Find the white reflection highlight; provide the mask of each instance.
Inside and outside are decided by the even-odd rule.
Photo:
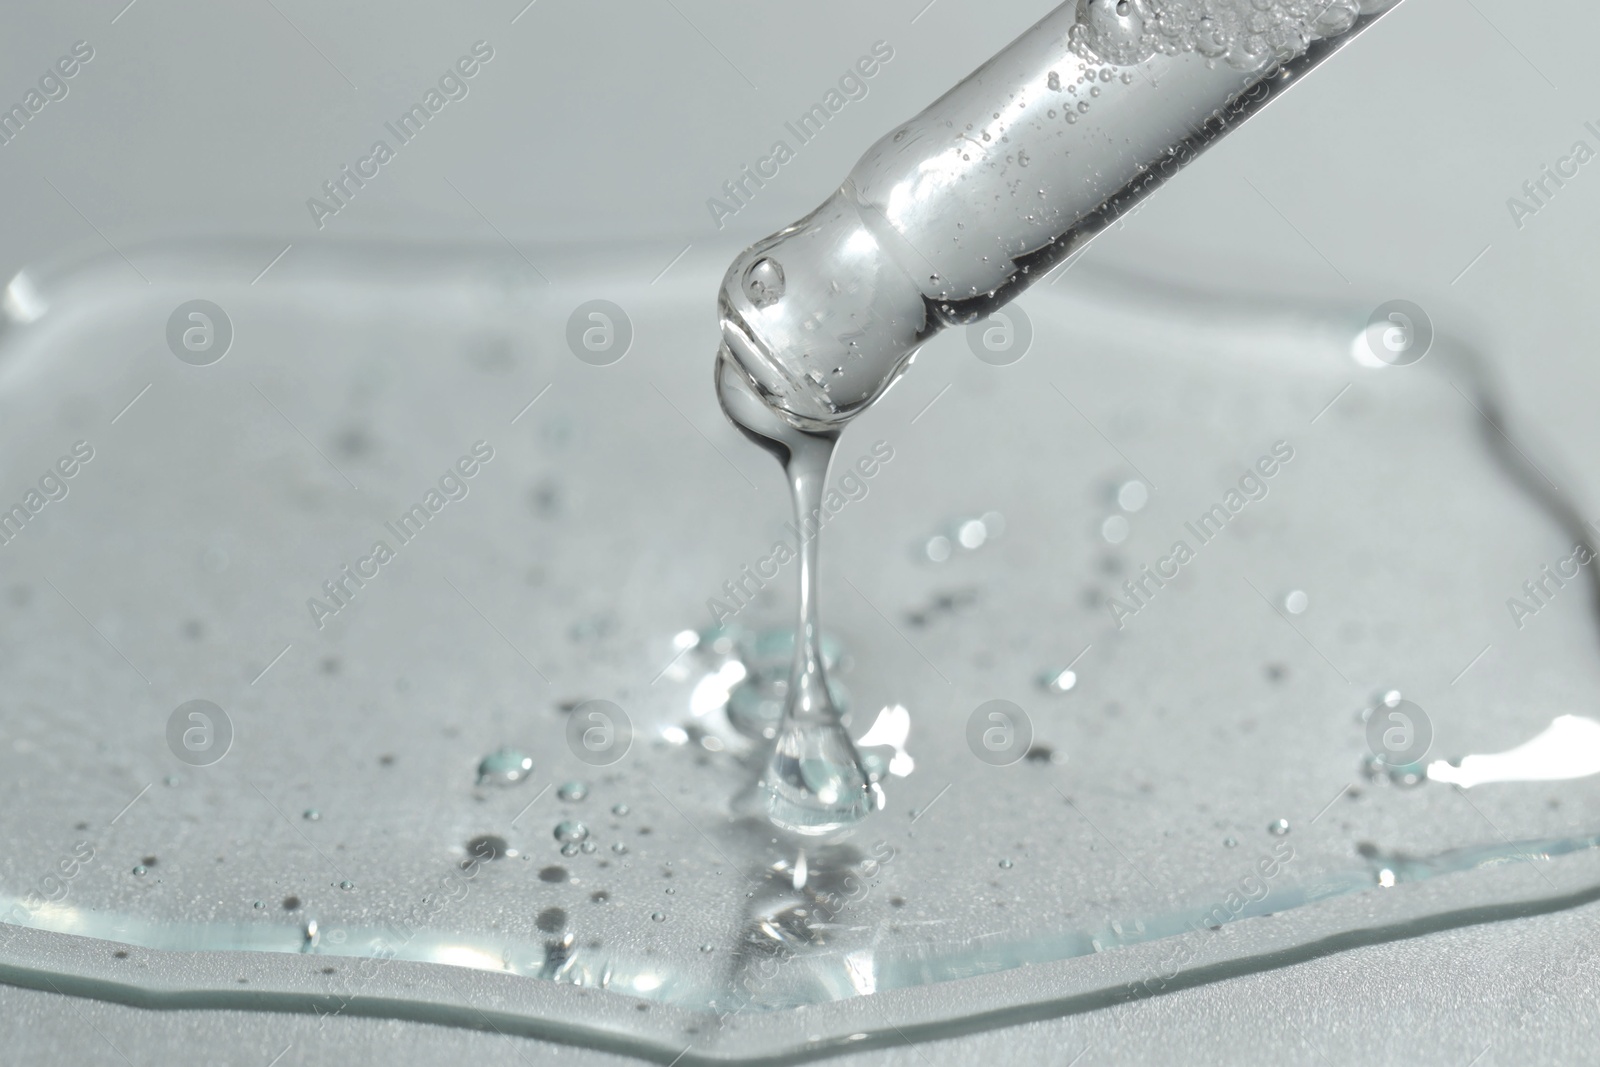
[[[689,701],[691,711],[694,716],[700,717],[719,710],[728,703],[732,689],[748,675],[744,664],[737,660],[730,660],[716,671],[701,678],[692,690]]]
[[[1600,774],[1600,721],[1574,715],[1557,716],[1543,732],[1525,743],[1502,753],[1468,755],[1455,764],[1441,759],[1428,765],[1427,774],[1430,779],[1467,788],[1488,783],[1570,780]]]
[[[863,950],[848,954],[843,958],[848,979],[855,992],[859,995],[869,995],[876,992],[876,978],[872,951]]]
[[[445,945],[435,948],[431,955],[434,962],[468,968],[499,971],[506,969],[505,962],[502,957],[484,951],[461,945]]]
[[[48,309],[48,305],[28,271],[21,271],[11,279],[0,298],[0,308],[8,317],[21,324],[31,323],[42,317]]]
[[[895,750],[888,766],[889,772],[898,777],[908,776],[915,768],[914,760],[905,748],[911,726],[909,710],[899,704],[882,708],[868,731],[856,741],[857,747],[887,746]]]
[[[845,254],[857,259],[866,259],[874,255],[877,250],[877,242],[869,231],[858,229],[847,238],[843,250]]]
[[[945,190],[958,183],[965,174],[983,165],[987,155],[981,146],[963,142],[946,151],[918,162],[916,176],[895,184],[886,196],[884,215],[901,233],[916,233],[921,228],[920,215],[927,203],[938,200]],[[962,160],[963,152],[974,158]]]
[[[1364,329],[1355,335],[1351,343],[1350,353],[1354,361],[1360,366],[1377,369],[1385,368],[1390,365],[1378,358],[1369,345],[1367,331]]]

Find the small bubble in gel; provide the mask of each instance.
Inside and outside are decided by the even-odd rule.
[[[587,797],[589,790],[588,784],[582,781],[569,781],[561,786],[558,790],[558,798],[564,802],[572,803],[582,801]]]
[[[1270,833],[1275,836],[1283,836],[1289,833],[1290,829],[1290,825],[1287,819],[1282,818],[1278,818],[1269,823],[1267,828]]]
[[[559,842],[580,842],[588,837],[589,831],[583,823],[571,820],[564,820],[555,826],[554,835]]]

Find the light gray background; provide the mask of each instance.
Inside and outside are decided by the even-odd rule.
[[[814,207],[884,128],[917,110],[1053,6],[1009,0],[773,3],[516,1],[446,5],[240,0],[225,5],[152,1],[13,3],[0,16],[0,102],[10,104],[79,38],[92,42],[97,56],[0,156],[0,271],[120,249],[137,263],[141,241],[176,235],[257,235],[300,246],[341,238],[480,239],[507,234],[552,277],[611,242],[646,240],[714,261]],[[1504,202],[1600,119],[1600,74],[1588,55],[1600,15],[1572,0],[1517,13],[1465,0],[1411,1],[1197,164],[1088,255],[1170,277],[1339,294],[1350,284],[1416,300],[1452,329],[1478,332],[1511,374],[1513,401],[1558,446],[1592,425],[1596,370],[1589,354],[1600,161],[1592,163],[1519,232]],[[866,1058],[906,1064],[1004,1057],[1024,1062],[1117,1062],[1511,1062],[1580,1060],[1594,1047],[1592,976],[1568,985],[1540,980],[1540,967],[1595,930],[1593,909],[1516,924],[1474,929],[1344,955],[1174,996],[1158,1022],[1120,1034],[1094,1016]],[[500,1038],[354,1019],[318,1030],[315,1020],[195,1012],[160,1015],[0,988],[4,1043],[20,1061],[170,1063],[232,1044],[238,1063],[314,1064],[511,1056]],[[865,100],[853,103],[723,231],[714,226],[704,203],[879,38],[896,48]],[[431,126],[319,233],[304,203],[479,38],[497,55]],[[518,1042],[525,1062],[612,1063],[612,1058]],[[1540,991],[1530,1011],[1518,990]]]

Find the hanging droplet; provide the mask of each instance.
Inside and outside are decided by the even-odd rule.
[[[823,723],[796,723],[779,733],[763,782],[767,792],[769,817],[777,825],[797,833],[815,835],[828,833],[859,821],[873,808],[866,775],[854,746],[842,725]]]

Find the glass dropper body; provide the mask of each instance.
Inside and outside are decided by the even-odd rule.
[[[718,301],[724,344],[758,395],[801,427],[840,426],[875,400],[908,366],[920,345],[945,327],[977,321],[1010,301],[1212,145],[1401,1],[1397,0],[1273,0],[1272,32],[1238,37],[1227,45],[1207,39],[1204,19],[1180,39],[1165,36],[1161,0],[1069,0],[918,115],[891,131],[870,148],[837,191],[809,216],[753,245],[733,262]],[[1255,11],[1245,0],[1213,0],[1208,8]]]

